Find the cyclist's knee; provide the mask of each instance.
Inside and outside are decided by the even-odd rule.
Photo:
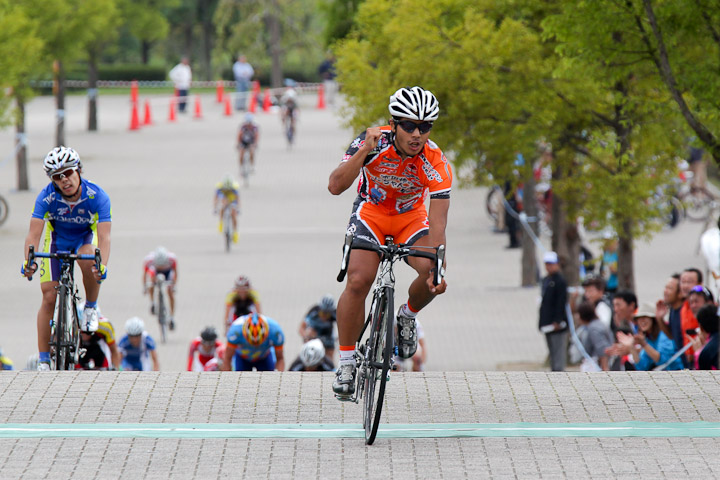
[[[348,294],[365,298],[369,291],[375,276],[365,274],[365,272],[352,272],[348,274],[346,287],[345,290]]]

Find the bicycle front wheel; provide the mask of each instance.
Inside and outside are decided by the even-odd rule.
[[[165,285],[158,285],[158,319],[160,326],[161,339],[162,343],[166,343],[167,327],[167,313],[163,294],[162,289]]]
[[[688,218],[693,221],[703,221],[707,219],[711,212],[711,206],[713,199],[712,195],[704,189],[698,188],[681,197]]]
[[[72,317],[69,313],[69,309],[73,306],[70,297],[70,292],[66,285],[61,282],[58,288],[58,294],[57,301],[59,302],[54,335],[52,341],[55,352],[55,370],[68,370],[71,357],[70,352],[69,323],[72,322]]]
[[[364,415],[363,420],[365,431],[366,444],[371,445],[375,440],[379,425],[384,399],[384,395],[393,347],[393,292],[391,288],[385,288],[375,306],[372,316],[372,321],[366,351],[367,371],[365,381],[363,411]]]

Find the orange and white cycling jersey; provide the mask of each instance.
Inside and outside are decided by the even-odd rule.
[[[393,136],[390,126],[381,127],[382,134],[375,149],[368,154],[362,167],[358,189],[359,198],[377,207],[386,215],[398,215],[423,207],[428,193],[431,199],[442,199],[449,198],[452,184],[452,169],[447,159],[439,147],[429,139],[423,149],[418,155],[404,159],[397,152],[392,141]],[[365,142],[365,131],[352,142],[343,158],[343,162],[348,161]]]

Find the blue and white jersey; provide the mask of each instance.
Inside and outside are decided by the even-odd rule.
[[[81,183],[82,190],[79,200],[75,202],[70,202],[63,198],[52,182],[39,193],[32,214],[32,218],[45,220],[50,228],[46,229],[49,235],[65,240],[74,240],[84,236],[89,233],[96,235],[97,223],[111,222],[111,205],[109,197],[105,191],[97,185],[82,178]]]
[[[147,371],[152,371],[152,366],[150,352],[156,349],[156,344],[153,338],[147,332],[143,332],[141,339],[140,346],[136,347],[131,344],[128,335],[124,335],[118,343],[118,349],[122,357],[122,366],[124,370]]]
[[[276,321],[264,315],[258,315],[267,322],[269,332],[265,340],[259,345],[252,345],[245,336],[243,332],[243,327],[245,320],[253,314],[238,317],[232,324],[228,331],[227,336],[228,343],[237,347],[236,354],[240,355],[243,359],[254,361],[265,357],[275,348],[282,348],[284,341],[284,335],[282,329]]]

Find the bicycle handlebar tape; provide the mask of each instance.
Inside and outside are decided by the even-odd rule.
[[[29,245],[28,252],[28,259],[26,263],[27,266],[32,265],[34,262],[35,255],[34,252],[34,247],[33,245]],[[32,281],[32,276],[28,277],[28,281]],[[24,276],[24,271],[23,274]]]
[[[442,280],[444,273],[444,268],[443,266],[445,254],[445,245],[440,245],[437,250],[436,265],[434,282],[433,282],[436,286],[440,284]]]
[[[343,281],[347,272],[349,261],[349,257],[351,249],[353,238],[353,234],[349,232],[346,232],[345,239],[343,247],[343,255],[341,263],[341,269],[338,275],[337,279],[338,283]]]

